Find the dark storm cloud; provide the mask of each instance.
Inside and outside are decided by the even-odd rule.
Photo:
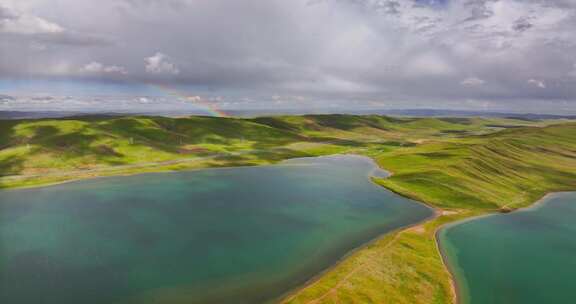
[[[489,5],[499,0],[468,0],[464,2],[464,7],[468,9],[470,15],[463,21],[471,21],[489,18],[493,16],[495,11]]]
[[[531,18],[529,17],[523,17],[518,19],[517,19],[512,26],[513,29],[518,32],[523,32],[533,27],[533,25],[530,21]]]
[[[0,24],[1,24],[6,20],[12,20],[18,17],[16,15],[10,10],[1,6],[0,7]]]
[[[113,46],[116,42],[115,40],[109,37],[85,33],[63,32],[64,33],[52,34],[38,34],[32,37],[35,40],[41,43],[52,44],[57,44],[75,46]]]
[[[516,0],[417,1],[411,0],[219,0],[203,1],[181,0],[49,0],[4,0],[0,8],[0,77],[50,77],[145,83],[168,83],[202,88],[215,93],[238,91],[248,100],[274,96],[303,96],[307,100],[344,103],[353,100],[374,104],[386,104],[401,100],[408,106],[433,99],[432,107],[441,102],[487,101],[492,105],[521,107],[523,100],[561,100],[573,104],[576,94],[576,7],[572,1]]]
[[[13,96],[0,94],[0,100],[3,101],[8,101],[16,99]]]
[[[130,6],[136,7],[147,6],[165,6],[170,7],[176,9],[183,8],[187,6],[188,1],[184,0],[121,0],[121,1]]]

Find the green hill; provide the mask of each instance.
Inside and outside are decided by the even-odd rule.
[[[383,164],[393,170],[407,158],[409,164],[400,166],[400,170],[411,170],[418,162],[434,156],[434,149],[443,149],[443,145],[453,145],[449,153],[456,153],[456,147],[465,137],[468,142],[474,135],[489,134],[502,130],[516,131],[512,127],[548,125],[554,121],[531,121],[507,119],[463,118],[402,118],[373,115],[364,116],[352,115],[305,115],[266,117],[249,119],[202,117],[171,118],[161,117],[110,117],[88,116],[63,119],[9,120],[0,121],[0,187],[27,186],[102,175],[134,173],[159,170],[210,167],[266,164],[294,157],[321,155],[346,152],[360,153],[379,158]],[[412,178],[406,171],[393,179],[386,185],[398,191]],[[380,156],[402,147],[397,154],[393,154],[390,162]],[[454,173],[437,173],[436,178],[449,179]],[[424,176],[419,176],[420,183],[424,188],[426,183]],[[490,200],[486,200],[486,207],[495,204]],[[422,147],[415,150],[405,148],[414,146]],[[419,155],[424,150],[430,150],[428,154]],[[431,141],[439,143],[422,145]],[[459,140],[455,144],[449,140]]]
[[[493,134],[468,137],[463,140],[430,142],[413,148],[400,149],[377,158],[379,164],[395,173],[391,178],[377,182],[393,190],[443,208],[473,208],[490,209],[503,208],[512,209],[527,206],[548,192],[574,189],[576,185],[576,123],[539,127],[509,129]]]
[[[451,276],[445,267],[436,242],[436,233],[439,228],[448,223],[498,210],[507,212],[515,208],[529,206],[548,192],[576,190],[576,123],[567,123],[542,127],[526,127],[514,128],[509,125],[502,131],[481,135],[464,136],[459,138],[432,138],[420,144],[373,155],[379,164],[395,173],[387,179],[376,179],[376,182],[392,190],[438,208],[438,213],[436,218],[417,226],[384,236],[355,253],[313,282],[286,297],[282,303],[403,303],[407,304],[456,303],[456,296]]]
[[[442,225],[456,220],[497,210],[506,211],[531,204],[547,192],[576,189],[576,123],[563,121],[536,121],[484,118],[424,118],[342,115],[265,116],[251,119],[200,117],[173,118],[157,117],[79,117],[64,119],[0,120],[0,188],[35,186],[89,177],[222,166],[235,166],[268,164],[295,157],[348,153],[362,154],[374,158],[380,165],[395,174],[387,179],[374,179],[378,183],[401,194],[424,202],[438,209],[438,217],[419,226],[387,235],[355,253],[313,282],[286,298],[283,302],[298,303],[383,303],[454,303],[454,295],[449,274],[444,266],[435,241],[435,233]]]

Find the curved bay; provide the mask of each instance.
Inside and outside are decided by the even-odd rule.
[[[150,174],[89,180],[36,189],[0,191],[0,303],[32,304],[186,303],[261,303],[274,299],[309,279],[341,258],[349,251],[385,232],[423,220],[433,213],[429,208],[398,196],[370,182],[367,176],[375,166],[369,159],[354,155],[291,160],[281,165],[244,168],[212,169],[187,172]]]

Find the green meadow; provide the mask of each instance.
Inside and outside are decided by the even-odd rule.
[[[461,138],[439,138],[414,146],[401,148],[374,156],[379,164],[393,173],[391,177],[384,179],[373,179],[379,184],[405,196],[422,201],[437,209],[437,217],[421,225],[390,234],[380,239],[360,250],[305,288],[287,297],[284,303],[456,303],[455,287],[450,274],[446,269],[436,241],[438,229],[448,223],[492,212],[509,212],[516,208],[525,207],[535,202],[549,192],[576,190],[576,124],[568,123],[542,127],[510,128],[489,134],[468,136]]]
[[[199,117],[175,118],[153,117],[79,117],[64,119],[10,120],[0,121],[0,187],[13,187],[45,184],[95,176],[193,168],[266,164],[297,157],[344,153],[359,153],[375,156],[403,148],[417,146],[431,140],[447,140],[495,132],[504,128],[512,128],[520,126],[538,126],[554,122],[529,121],[509,119],[455,118],[397,118],[378,116],[327,115],[263,117],[254,119]]]
[[[228,166],[249,166],[275,163],[289,158],[346,153],[362,154],[373,158],[383,168],[393,173],[389,178],[373,178],[375,182],[395,192],[425,203],[437,209],[437,216],[426,223],[389,234],[360,249],[304,287],[286,296],[285,303],[455,303],[455,293],[451,277],[444,264],[436,242],[436,230],[446,223],[490,212],[507,212],[530,205],[548,192],[576,190],[576,123],[565,120],[531,120],[508,118],[424,118],[342,115],[306,115],[250,118],[187,117],[183,118],[143,117],[79,117],[64,119],[15,120],[0,121],[0,188],[28,187],[101,176]]]

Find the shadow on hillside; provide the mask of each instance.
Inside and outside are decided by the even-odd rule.
[[[63,134],[59,129],[52,126],[40,126],[35,128],[35,133],[30,142],[38,146],[42,149],[57,153],[67,158],[81,157],[86,156],[91,156],[95,157],[97,161],[101,161],[111,163],[121,163],[120,158],[124,155],[116,151],[111,147],[105,144],[95,145],[93,144],[102,137],[91,134],[86,134],[87,129],[81,129],[77,131]]]
[[[342,146],[351,147],[364,147],[369,145],[369,143],[354,140],[338,138],[330,137],[316,137],[312,138],[311,142],[323,143]]]
[[[0,159],[0,175],[16,175],[21,173],[25,163],[28,162],[35,166],[36,156],[48,153],[56,156],[59,161],[65,162],[75,158],[90,157],[94,162],[115,165],[124,163],[121,158],[125,155],[118,152],[112,147],[105,144],[93,145],[100,137],[96,135],[86,134],[87,130],[83,129],[73,132],[62,134],[61,130],[53,126],[48,126],[44,125],[32,127],[33,134],[28,137],[16,135],[11,127],[9,132],[4,128],[0,135],[3,144],[7,147],[13,147],[27,145],[29,149],[20,154]]]
[[[10,121],[0,121],[0,150],[7,148],[12,145],[12,142],[14,122]]]
[[[18,175],[17,174],[22,171],[24,161],[23,157],[14,156],[10,156],[0,160],[0,176]]]
[[[18,174],[23,168],[24,158],[21,156],[15,155],[11,155],[6,157],[0,158],[0,176],[5,176]],[[2,121],[0,124],[0,153],[5,149],[12,147],[15,142],[17,141],[14,137],[14,125],[12,122]]]
[[[244,141],[259,142],[268,147],[288,143],[300,137],[285,131],[273,129],[266,126],[243,120],[227,119],[207,117],[200,117],[171,119],[156,117],[140,117],[138,118],[124,118],[107,121],[98,125],[98,128],[114,136],[122,138],[131,138],[135,143],[153,148],[165,152],[175,154],[181,153],[183,145],[211,144],[229,146]]]

